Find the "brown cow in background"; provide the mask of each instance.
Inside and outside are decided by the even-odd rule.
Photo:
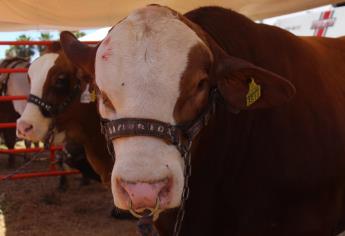
[[[29,101],[22,115],[17,121],[17,135],[21,138],[35,141],[49,139],[51,135],[55,143],[65,141],[69,142],[66,146],[73,158],[67,159],[67,163],[83,172],[94,179],[98,179],[93,170],[97,173],[104,185],[110,186],[110,177],[114,161],[108,150],[107,143],[101,132],[101,120],[97,110],[95,98],[92,98],[92,89],[88,81],[91,81],[91,78],[71,63],[66,57],[61,48],[59,43],[54,43],[42,56],[33,61],[29,68],[28,73],[31,83]],[[129,214],[115,209],[111,214],[117,218],[132,218]],[[42,103],[30,100],[30,96],[34,98],[41,97]],[[57,110],[46,110],[46,105],[50,106]],[[92,168],[83,159],[85,155]],[[57,60],[52,64],[50,58]],[[57,131],[51,134],[52,128]],[[82,144],[83,148],[75,143]]]
[[[30,88],[26,73],[0,73],[0,96],[9,96],[28,95]],[[8,123],[15,122],[23,111],[26,104],[26,100],[18,100],[12,101],[0,102],[0,123]],[[16,57],[2,60],[0,64],[0,68],[23,68],[28,67],[30,63],[27,59]],[[3,135],[4,143],[9,149],[13,149],[15,145],[16,141],[16,132],[14,128],[7,128],[5,129],[0,129],[0,133]],[[11,169],[15,166],[15,154],[9,154],[8,164]]]

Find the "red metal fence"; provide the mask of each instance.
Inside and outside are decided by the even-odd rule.
[[[49,148],[50,156],[50,166],[48,171],[27,173],[17,173],[9,177],[9,175],[0,175],[0,181],[8,177],[14,180],[18,179],[22,179],[36,177],[55,176],[76,174],[80,172],[75,170],[69,171],[60,171],[56,169],[55,161],[55,153],[57,150],[61,150],[61,147],[52,146]],[[0,41],[0,45],[49,45],[53,43],[53,41]],[[0,154],[5,154],[26,153],[39,153],[45,150],[42,148],[26,148],[22,149],[0,149]],[[27,68],[13,68],[15,69],[0,68],[0,73],[23,73],[27,72]],[[0,102],[3,102],[17,100],[24,100],[28,98],[25,96],[0,96]],[[10,123],[0,123],[0,129],[12,128],[16,128],[16,122]],[[93,41],[88,41],[83,43],[93,44],[97,44],[99,42]]]

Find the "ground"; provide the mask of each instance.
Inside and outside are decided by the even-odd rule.
[[[125,236],[136,235],[135,230],[135,222],[112,219],[110,213],[113,203],[110,190],[105,189],[101,184],[94,182],[87,186],[80,186],[80,175],[68,176],[69,182],[69,189],[65,192],[61,192],[57,190],[59,177],[44,177],[12,181],[0,181],[0,236],[21,236],[19,235],[32,236],[40,235],[49,236]],[[25,171],[42,170],[47,170],[48,164],[47,155],[43,155],[38,161],[34,161]],[[7,157],[4,155],[0,155],[0,175],[11,173],[12,170],[7,169]],[[23,157],[17,157],[17,167],[23,163]]]

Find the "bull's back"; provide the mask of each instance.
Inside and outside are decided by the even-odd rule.
[[[307,46],[305,52],[309,54],[310,60],[305,63],[310,63],[314,66],[306,71],[301,71],[300,74],[305,74],[306,78],[303,79],[301,90],[307,90],[309,85],[312,83],[319,83],[322,87],[318,94],[314,95],[313,99],[318,100],[323,97],[323,101],[330,103],[330,106],[335,106],[340,116],[345,117],[345,44],[345,37],[337,38],[304,37],[301,38]],[[320,92],[323,92],[324,98]],[[310,74],[313,77],[309,77]]]

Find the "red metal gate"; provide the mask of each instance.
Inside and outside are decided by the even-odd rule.
[[[55,163],[55,152],[62,149],[62,147],[56,146],[52,146],[49,148],[50,156],[50,165],[49,170],[40,172],[22,173],[17,173],[10,176],[8,175],[0,175],[0,181],[6,178],[15,180],[16,179],[21,179],[35,177],[55,176],[76,174],[80,172],[75,170],[67,171],[61,171],[57,170]],[[0,45],[49,45],[53,43],[53,41],[0,41]],[[0,149],[0,154],[30,153],[37,153],[45,151],[43,148],[24,148],[22,149]],[[13,68],[15,69],[0,68],[0,73],[26,73],[28,68]],[[0,96],[0,102],[10,101],[17,100],[24,100],[28,98],[25,96]],[[0,123],[0,129],[15,128],[17,123],[13,122],[11,123]],[[96,44],[99,42],[93,41],[89,41],[84,43],[92,44]]]

